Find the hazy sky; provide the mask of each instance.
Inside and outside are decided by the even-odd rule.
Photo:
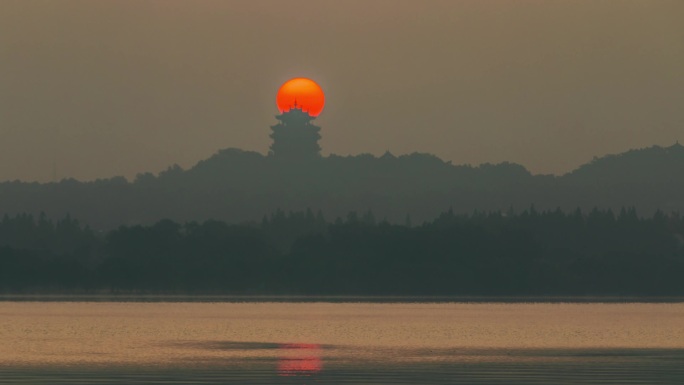
[[[564,173],[598,155],[653,145],[669,145],[684,138],[684,1],[575,0],[367,1],[244,1],[158,0],[61,1],[0,0],[0,179],[51,180],[55,163],[58,177],[85,179],[159,171],[176,162],[186,169],[221,148],[236,147],[266,153],[270,144],[269,126],[276,123],[275,93],[282,82],[294,76],[315,78],[326,92],[326,108],[320,116],[323,154],[393,153],[430,152],[456,164],[510,161],[519,163],[536,173]]]

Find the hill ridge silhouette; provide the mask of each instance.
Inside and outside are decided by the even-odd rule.
[[[307,209],[322,210],[327,217],[345,216],[349,211],[365,212],[370,210],[379,218],[402,224],[408,215],[417,223],[430,219],[449,208],[456,212],[519,210],[534,206],[540,209],[561,208],[565,210],[601,208],[618,210],[622,207],[636,207],[641,213],[650,214],[658,209],[669,212],[684,210],[684,178],[677,177],[684,174],[684,146],[677,143],[669,147],[653,146],[599,157],[562,176],[533,174],[520,164],[505,162],[495,164],[455,165],[434,155],[416,152],[398,156],[387,152],[380,156],[365,154],[343,156],[334,154],[305,161],[277,159],[257,152],[231,148],[222,149],[185,171],[176,164],[157,174],[139,173],[132,182],[121,176],[84,182],[71,179],[48,183],[9,181],[0,183],[0,212],[9,215],[44,212],[55,219],[69,214],[99,229],[110,229],[123,224],[148,224],[164,218],[180,221],[215,219],[233,222],[257,221],[264,215],[279,209],[299,211]]]

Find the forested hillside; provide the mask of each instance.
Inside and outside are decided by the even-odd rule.
[[[449,207],[460,214],[474,211],[522,210],[533,205],[539,209],[590,210],[595,207],[614,210],[634,206],[642,213],[684,211],[684,147],[677,144],[666,148],[656,146],[598,158],[563,176],[533,175],[520,165],[509,163],[478,165],[453,165],[429,154],[394,155],[387,153],[382,156],[362,155],[342,157],[334,155],[303,161],[286,161],[252,152],[230,149],[222,151],[186,170],[173,166],[157,175],[142,173],[131,182],[122,177],[83,182],[69,179],[56,183],[39,184],[16,181],[0,183],[0,213],[12,214],[29,213],[37,216],[42,211],[55,220],[69,214],[99,230],[110,230],[120,225],[151,224],[165,218],[180,222],[218,220],[234,223],[257,220],[265,214],[280,209],[288,211],[320,210],[328,217],[344,216],[347,212],[372,210],[378,218],[394,223],[403,223],[407,215],[419,222],[430,220]]]
[[[56,292],[126,293],[174,293],[391,295],[684,295],[684,218],[674,214],[667,215],[659,211],[648,218],[641,218],[634,209],[579,211],[541,211],[531,208],[521,212],[499,212],[458,215],[452,211],[444,212],[434,220],[413,226],[392,224],[378,219],[372,212],[354,213],[329,221],[321,214],[310,211],[291,213],[278,211],[256,223],[233,225],[217,221],[178,223],[166,219],[150,226],[124,226],[106,233],[97,233],[69,218],[57,222],[25,215],[4,218],[0,224],[0,291],[7,293]]]

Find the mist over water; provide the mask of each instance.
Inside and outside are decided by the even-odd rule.
[[[209,303],[1,302],[0,313],[0,383],[170,383],[375,383],[595,383],[681,383],[684,379],[681,363],[684,355],[684,304],[607,303],[324,303]]]

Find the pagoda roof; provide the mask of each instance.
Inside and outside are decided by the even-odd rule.
[[[304,120],[308,121],[316,119],[316,117],[311,115],[300,107],[294,105],[290,110],[286,111],[279,115],[274,116],[279,120],[291,120],[289,119],[298,120]]]

